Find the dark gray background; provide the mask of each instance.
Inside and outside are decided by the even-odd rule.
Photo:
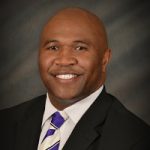
[[[25,101],[42,94],[46,91],[39,77],[37,61],[39,34],[44,23],[50,15],[51,15],[56,11],[67,6],[77,6],[89,9],[102,18],[107,28],[109,40],[109,45],[113,53],[111,61],[108,67],[108,72],[106,86],[108,91],[117,97],[126,107],[148,123],[150,124],[150,67],[149,63],[150,53],[149,45],[150,41],[150,6],[148,0],[83,0],[12,0],[2,0],[0,3],[0,73],[0,109],[12,106]]]

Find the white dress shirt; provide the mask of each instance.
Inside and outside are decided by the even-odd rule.
[[[101,92],[103,88],[103,84],[99,89],[87,97],[64,109],[63,111],[69,116],[68,118],[61,127],[60,130],[60,141],[59,150],[63,150],[62,149],[66,142],[73,130],[75,126],[83,115],[88,109],[96,99]],[[40,145],[46,133],[49,128],[50,120],[51,115],[57,111],[62,112],[58,110],[52,105],[52,104],[49,98],[48,93],[47,95],[45,107],[45,110],[43,115],[43,119],[41,127],[42,129],[40,136],[38,147],[38,150],[39,150]]]

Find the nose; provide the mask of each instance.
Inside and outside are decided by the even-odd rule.
[[[61,50],[58,52],[54,62],[56,64],[54,65],[64,66],[68,66],[77,64],[78,61],[77,61],[76,57],[74,57],[71,51],[72,50],[66,49],[62,50]]]

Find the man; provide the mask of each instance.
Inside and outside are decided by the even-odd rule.
[[[41,35],[40,49],[39,54],[39,65],[41,77],[47,89],[47,96],[41,96],[33,100],[12,108],[1,111],[0,119],[1,119],[0,131],[1,135],[1,148],[4,150],[52,150],[56,149],[71,150],[149,150],[150,146],[149,142],[150,136],[150,127],[123,107],[116,98],[106,93],[104,85],[106,74],[106,67],[109,61],[111,55],[111,51],[108,47],[107,38],[104,26],[100,19],[89,11],[78,8],[66,8],[56,13],[48,22],[45,26]]]

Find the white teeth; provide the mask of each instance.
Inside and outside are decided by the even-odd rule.
[[[60,75],[56,75],[57,78],[64,79],[71,79],[77,76],[78,75],[72,74],[64,74]]]

